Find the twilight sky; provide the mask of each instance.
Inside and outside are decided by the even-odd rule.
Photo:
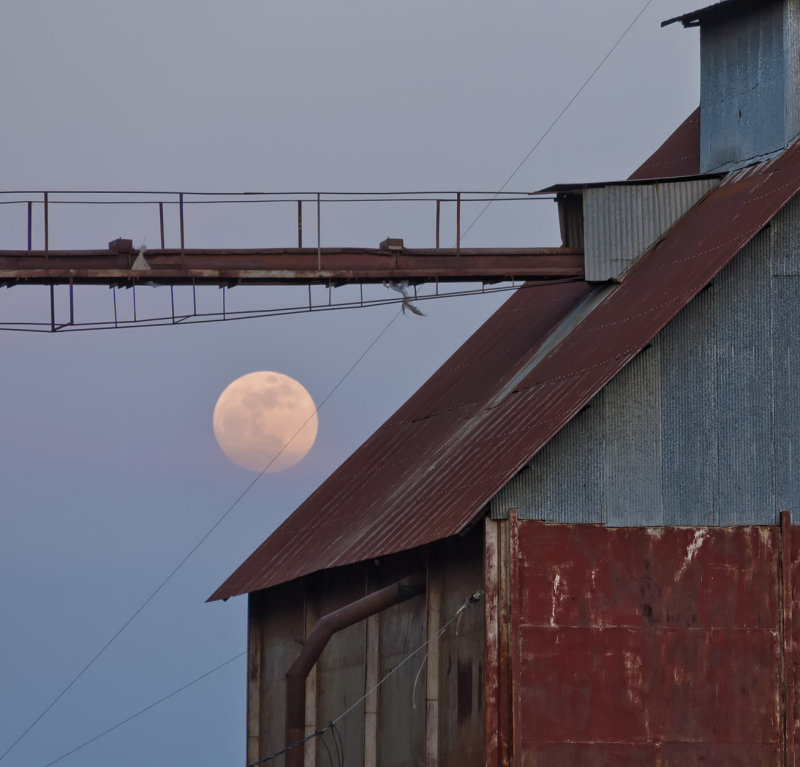
[[[0,22],[2,190],[326,191],[489,190],[498,189],[643,6],[646,0],[367,1],[169,0],[7,0]],[[9,746],[115,632],[246,488],[254,475],[225,459],[212,436],[212,412],[219,393],[239,375],[268,368],[297,378],[320,403],[398,310],[393,306],[206,325],[63,334],[0,333],[0,580],[5,617],[0,635],[0,754]],[[318,443],[294,469],[263,477],[169,583],[78,682],[2,761],[0,767],[39,767],[246,649],[245,597],[208,605],[203,602],[231,571],[466,339],[509,293],[423,302],[424,317],[402,315],[320,410]],[[661,30],[659,21],[705,4],[683,0],[654,0],[623,42],[508,187],[530,191],[556,182],[623,179],[695,108],[699,97],[698,35],[677,25]],[[221,767],[244,764],[245,664],[243,658],[59,763],[65,765],[193,764]],[[99,248],[118,235],[157,245],[157,220],[142,211],[61,206],[51,216],[50,248]],[[375,246],[386,234],[429,245],[430,212],[334,206],[324,213],[323,244]],[[466,245],[557,245],[556,208],[550,201],[492,207],[470,233]],[[187,247],[278,245],[279,213],[208,209],[187,214]],[[0,319],[47,312],[41,288],[0,289]],[[0,249],[24,247],[24,209],[0,205]],[[100,287],[79,292],[81,311],[107,308],[110,291]],[[259,307],[287,300],[284,289],[237,291]],[[208,289],[200,300],[218,301],[219,290]]]

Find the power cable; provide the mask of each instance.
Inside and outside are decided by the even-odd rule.
[[[81,669],[3,753],[0,757],[0,762],[10,753],[73,686],[172,579],[183,566],[237,506],[311,419],[315,417],[320,410],[385,334],[400,315],[398,311],[372,341],[322,400],[312,413],[258,474],[229,506],[200,539],[100,649]]]
[[[50,767],[133,720],[157,706],[182,692],[246,655],[246,651],[243,651],[219,665],[201,675],[126,718],[86,741],[66,752],[60,756],[44,765],[44,767]]]
[[[301,740],[289,745],[277,752],[271,754],[247,765],[247,767],[258,767],[303,745],[314,738],[323,736],[328,730],[338,734],[336,725],[362,703],[394,674],[420,652],[441,637],[453,622],[459,620],[463,612],[469,607],[478,603],[484,594],[483,590],[479,590],[472,593],[454,613],[450,619],[438,630],[434,636],[429,638],[405,657],[379,680],[375,685],[323,729],[318,729]],[[342,761],[344,756],[344,749],[342,744]]]
[[[331,723],[331,730],[335,740],[337,741],[337,750],[339,753],[339,760],[340,767],[344,767],[345,759],[345,754],[343,738],[335,723]]]
[[[624,31],[604,56],[588,77],[526,154],[499,189],[480,211],[461,235],[462,240],[466,236],[496,199],[502,194],[507,186],[538,148],[585,89],[635,25],[654,0],[648,0],[629,24]]]
[[[392,669],[369,691],[324,728],[315,731],[302,740],[247,766],[255,767],[286,753],[316,737],[320,737],[330,730],[337,754],[336,762],[338,767],[343,767],[345,754],[343,739],[337,727],[338,723],[384,683],[392,675],[421,651],[440,638],[454,621],[459,621],[464,611],[469,607],[478,603],[483,594],[483,591],[476,591],[468,597],[436,634],[409,654]],[[93,743],[219,671],[246,655],[245,650],[211,669],[108,728],[43,765],[43,767],[51,767],[80,750]],[[322,737],[322,741],[328,751],[329,761],[333,767],[333,759],[329,746]]]
[[[0,756],[1,762],[28,733],[55,705],[158,594],[247,494],[290,443],[296,434],[284,445],[267,465],[234,501],[198,542],[106,643],[8,748]],[[589,84],[649,7],[654,0],[648,0],[580,87],[523,158],[501,186],[492,196],[462,234],[462,238],[466,236],[480,219],[492,203],[496,200]],[[390,321],[323,400],[308,420],[313,417],[344,381],[384,334],[398,317],[399,312]],[[390,674],[406,661],[404,659]]]
[[[334,767],[333,759],[331,751],[325,739],[324,734],[320,739],[327,752],[330,767]],[[338,751],[337,754],[338,756]]]
[[[483,591],[479,590],[472,593],[456,611],[453,615],[439,630],[435,635],[424,642],[389,671],[382,679],[378,681],[374,687],[367,692],[346,710],[330,723],[335,725],[355,709],[359,705],[365,701],[367,697],[377,690],[385,681],[421,651],[426,648],[433,642],[438,640],[446,631],[453,622],[459,619],[462,613],[469,607],[478,603],[483,595]]]

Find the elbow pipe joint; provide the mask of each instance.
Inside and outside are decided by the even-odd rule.
[[[320,618],[306,639],[302,651],[286,672],[286,733],[287,747],[303,739],[305,730],[305,679],[333,634],[368,617],[425,592],[425,577],[414,577],[402,580],[370,594]],[[296,748],[286,754],[286,767],[303,767],[303,749]]]

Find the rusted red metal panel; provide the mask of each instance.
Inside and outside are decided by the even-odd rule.
[[[796,693],[796,682],[794,665],[795,645],[792,627],[793,623],[795,595],[792,586],[792,562],[794,557],[792,543],[792,530],[790,513],[784,510],[780,514],[782,622],[783,641],[782,645],[783,687],[782,693],[783,703],[783,717],[784,765],[795,765],[794,725]]]
[[[782,543],[778,528],[617,528],[525,522],[519,525],[519,561],[513,593],[520,605],[519,652],[515,719],[522,724],[516,754],[523,765],[582,765],[627,764],[686,764],[704,760],[712,764],[779,765],[783,749],[782,579],[781,566]]]
[[[552,285],[520,290],[456,352],[434,376],[371,437],[227,580],[211,599],[252,591],[316,571],[416,547],[457,533],[471,523],[487,502],[733,258],[800,188],[800,144],[795,144],[775,159],[731,174],[683,217],[615,286],[594,288],[582,283]]]
[[[509,516],[508,526],[509,530],[508,560],[509,578],[509,595],[510,639],[510,654],[512,717],[512,749],[511,764],[516,764],[518,757],[522,752],[523,735],[528,729],[528,724],[523,713],[523,690],[518,682],[523,674],[522,644],[519,640],[523,619],[517,585],[520,581],[522,564],[519,533],[519,525],[516,509],[511,509]]]
[[[501,704],[500,691],[501,686],[500,663],[500,598],[500,523],[486,518],[484,530],[484,589],[485,631],[484,650],[485,654],[484,729],[485,756],[484,761],[487,767],[500,767],[500,722],[499,709]]]
[[[584,767],[663,767],[687,767],[691,765],[702,765],[732,767],[775,767],[779,762],[779,755],[773,745],[756,745],[744,751],[738,744],[639,744],[597,744],[551,744],[540,747],[535,753],[526,753],[520,762],[523,767],[564,767],[568,765],[580,765]]]
[[[787,734],[792,743],[795,754],[795,761],[788,763],[793,767],[798,761],[796,756],[800,749],[800,705],[796,705],[800,697],[800,526],[792,526],[790,535],[792,555],[789,571],[791,595],[791,609],[790,624],[785,628],[787,639],[786,661],[787,691],[794,700],[793,713],[787,711]]]
[[[574,526],[526,522],[522,528],[531,539],[520,567],[523,581],[556,584],[557,594],[550,589],[526,589],[519,594],[522,615],[546,615],[557,624],[575,626],[610,625],[639,628],[651,625],[675,628],[708,627],[768,628],[777,630],[780,600],[776,576],[779,529],[767,527],[707,528],[648,528],[643,538],[642,528],[608,528],[596,525]],[[590,601],[560,595],[567,586],[575,592],[593,595]],[[541,556],[548,551],[561,553]]]

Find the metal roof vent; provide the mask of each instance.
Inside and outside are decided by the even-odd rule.
[[[785,148],[800,132],[800,0],[727,0],[667,21],[663,25],[679,21],[686,27],[700,26],[701,34],[701,173],[737,167]]]

